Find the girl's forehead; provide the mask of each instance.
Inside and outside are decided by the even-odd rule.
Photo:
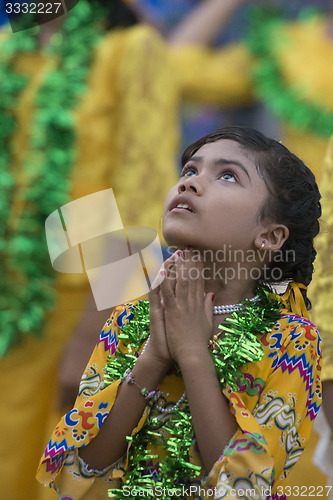
[[[198,149],[189,160],[197,161],[203,165],[226,163],[231,164],[235,162],[236,165],[243,167],[243,170],[247,172],[253,186],[258,186],[261,190],[261,185],[267,189],[265,178],[260,167],[260,153],[247,148],[246,146],[232,139],[221,139],[217,141],[205,144]]]
[[[255,160],[257,156],[255,152],[250,150],[246,148],[246,146],[234,140],[228,139],[221,139],[214,142],[207,143],[200,147],[193,155],[193,157],[212,158],[218,158],[239,159],[241,158],[248,163],[255,164]]]

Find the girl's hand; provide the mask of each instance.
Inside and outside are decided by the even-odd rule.
[[[173,269],[175,280],[167,273],[165,279],[160,286],[164,307],[164,318],[167,344],[172,358],[180,366],[183,359],[193,356],[198,357],[203,350],[207,350],[212,333],[213,318],[212,293],[205,294],[204,277],[204,269],[198,254],[185,249],[183,257],[175,259]]]
[[[161,294],[160,284],[165,278],[166,273],[171,276],[177,256],[177,254],[173,254],[170,258],[165,261],[158,275],[153,283],[149,293],[150,313],[150,339],[145,351],[146,355],[161,363],[163,365],[170,365],[172,360],[168,346],[165,332],[164,311],[163,302]],[[175,287],[175,281],[174,279],[173,288]]]

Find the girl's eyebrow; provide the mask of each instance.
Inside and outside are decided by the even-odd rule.
[[[219,158],[214,161],[214,165],[216,166],[221,165],[236,165],[240,167],[244,172],[247,176],[251,184],[251,179],[248,171],[244,165],[243,164],[236,160],[227,159],[223,158]],[[203,162],[204,158],[200,156],[193,156],[188,160],[192,160],[196,162],[201,163]]]

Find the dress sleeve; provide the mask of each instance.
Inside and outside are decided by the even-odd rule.
[[[320,361],[320,339],[316,328],[307,320],[298,316],[291,321],[289,316],[280,320],[271,333],[269,339],[264,338],[265,352],[264,357],[260,362],[247,365],[244,375],[245,385],[236,392],[227,387],[224,392],[230,403],[238,424],[239,428],[213,467],[206,481],[212,487],[216,487],[218,494],[215,498],[235,498],[235,490],[254,490],[257,498],[265,498],[274,493],[283,498],[283,482],[300,456],[309,438],[313,423],[321,404]]]
[[[204,47],[199,45],[170,48],[170,58],[174,71],[177,76],[182,98],[190,99],[201,103],[217,105],[227,108],[234,108],[252,105],[255,101],[252,73],[254,65],[254,58],[243,44],[235,43],[216,49]]]
[[[107,499],[107,488],[116,487],[122,474],[119,468],[123,465],[121,460],[101,472],[90,470],[79,457],[77,449],[86,445],[97,435],[115,400],[120,380],[104,387],[105,366],[108,355],[114,355],[116,349],[121,347],[118,341],[119,330],[132,318],[133,303],[129,303],[116,308],[111,316],[107,321],[100,335],[98,343],[83,374],[74,408],[64,415],[56,427],[41,459],[37,473],[38,481],[58,491],[58,498],[77,500],[90,498],[88,494],[93,484],[98,483],[94,489],[94,495],[99,491],[104,492]],[[139,429],[144,420],[143,416],[135,430]]]

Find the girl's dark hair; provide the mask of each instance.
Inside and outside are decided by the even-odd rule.
[[[279,284],[289,281],[300,282],[307,286],[311,282],[313,271],[313,265],[316,255],[314,244],[314,238],[319,232],[319,219],[321,215],[320,193],[313,174],[307,166],[295,155],[279,142],[266,137],[258,131],[245,127],[236,127],[232,126],[219,129],[205,136],[186,148],[182,157],[182,165],[188,162],[195,152],[205,144],[227,139],[237,142],[247,150],[255,153],[256,164],[258,172],[262,176],[271,195],[261,209],[260,218],[269,218],[288,227],[289,231],[289,236],[283,245],[280,252],[276,253],[270,263],[268,273],[265,273],[265,284]],[[301,289],[307,309],[311,309],[311,304],[306,294],[306,290]]]

